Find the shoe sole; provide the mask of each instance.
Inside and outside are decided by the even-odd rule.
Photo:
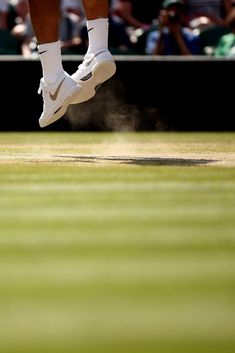
[[[79,100],[79,96],[81,93],[81,87],[77,86],[76,86],[70,91],[70,95],[66,98],[61,107],[59,107],[55,113],[51,117],[42,119],[41,117],[39,120],[39,126],[42,128],[47,126],[53,123],[58,120],[63,116],[64,116],[67,110],[69,105],[73,103],[71,102],[75,100]]]
[[[103,61],[95,65],[92,70],[92,74],[91,78],[85,81],[79,80],[77,83],[82,86],[81,93],[78,98],[79,99],[74,99],[71,104],[76,104],[84,102],[90,99],[95,96],[97,89],[102,83],[106,81],[113,76],[116,71],[116,66],[113,61],[109,60],[107,61]]]

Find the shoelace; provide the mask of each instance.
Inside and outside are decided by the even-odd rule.
[[[41,93],[44,87],[44,83],[42,79],[41,78],[38,90],[38,94],[42,94]]]
[[[45,84],[43,80],[43,77],[40,81],[40,82],[38,90],[38,94],[41,94],[41,92],[43,93],[47,93],[48,91],[47,87],[49,86]]]

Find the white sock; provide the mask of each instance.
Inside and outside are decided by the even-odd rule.
[[[38,45],[38,49],[39,55],[41,61],[43,74],[44,82],[47,83],[51,83],[55,82],[60,73],[63,71],[62,61],[61,50],[61,44],[59,40],[55,42]]]
[[[108,49],[108,31],[109,25],[108,18],[98,18],[100,19],[91,20],[87,21],[87,25],[88,35],[89,44],[87,52],[90,53],[96,53],[101,49]]]

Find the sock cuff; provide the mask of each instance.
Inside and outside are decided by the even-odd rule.
[[[97,18],[99,19],[91,20],[87,20],[86,25],[87,23],[87,29],[89,30],[91,27],[99,25],[105,25],[107,23],[108,26],[109,19],[107,18]]]
[[[54,42],[39,44],[37,47],[39,51],[48,50],[50,48],[61,48],[61,43],[59,39],[58,41]]]

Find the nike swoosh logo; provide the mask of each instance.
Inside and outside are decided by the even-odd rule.
[[[105,50],[98,52],[97,54],[93,55],[93,57],[86,61],[85,61],[84,65],[85,63],[85,66],[89,66],[91,63],[95,58],[96,57],[102,53],[107,51]]]
[[[89,32],[95,28],[93,27],[89,29],[88,32]]]
[[[40,55],[47,52],[47,50],[41,52],[39,52],[39,56]]]
[[[51,100],[55,101],[56,100],[59,93],[61,87],[65,79],[65,77],[60,83],[57,88],[55,92],[53,93],[55,94],[53,94],[49,92],[49,93]]]

